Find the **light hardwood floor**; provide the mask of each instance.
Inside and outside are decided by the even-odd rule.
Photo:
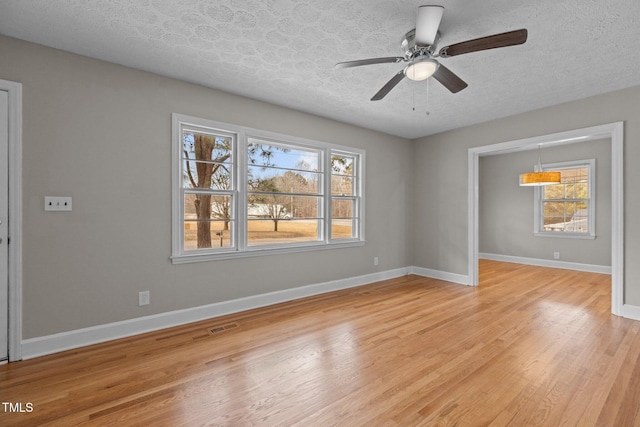
[[[0,366],[1,401],[33,404],[32,413],[0,413],[0,425],[137,425],[384,426],[444,425],[467,426],[593,426],[640,426],[640,323],[610,315],[610,276],[489,261],[481,261],[480,287],[473,288],[415,276],[409,276],[287,303],[12,364]],[[228,329],[210,335],[208,329],[226,325]]]

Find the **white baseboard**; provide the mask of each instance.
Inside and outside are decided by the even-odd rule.
[[[485,253],[479,253],[479,259],[484,259],[507,262],[547,267],[573,270],[605,274],[611,274],[611,266],[594,265],[554,260],[549,260],[523,257]]]
[[[409,268],[411,274],[414,274],[422,276],[446,281],[458,284],[469,285],[469,276],[453,273],[413,266]]]
[[[186,309],[174,311],[96,326],[39,337],[22,340],[22,359],[28,359],[121,338],[171,327],[257,308],[306,297],[359,286],[375,282],[403,276],[410,272],[411,268],[407,267],[338,280],[243,298]]]
[[[468,286],[470,276],[413,266],[305,286],[186,309],[174,311],[60,333],[23,340],[21,343],[23,360],[99,343],[203,320],[311,296],[364,285],[375,282],[413,274]],[[575,269],[565,265],[581,267],[581,271],[593,271],[602,273],[602,266],[591,266],[580,264],[522,258],[480,253],[481,258],[560,268]],[[640,306],[624,305],[622,315],[626,318],[640,320]]]
[[[624,303],[622,310],[622,316],[633,320],[640,320],[640,306],[636,306],[625,304]]]

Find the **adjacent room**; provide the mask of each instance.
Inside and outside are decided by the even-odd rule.
[[[640,222],[633,220],[640,209],[640,171],[633,162],[640,157],[640,4],[634,0],[443,2],[432,4],[410,1],[179,0],[2,0],[0,8],[0,425],[399,425],[461,425],[640,425]]]

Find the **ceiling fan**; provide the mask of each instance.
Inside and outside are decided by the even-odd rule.
[[[479,51],[522,44],[526,42],[528,33],[526,29],[517,30],[474,39],[444,47],[438,51],[436,46],[440,38],[439,28],[445,7],[436,5],[425,5],[418,8],[416,28],[406,33],[402,41],[401,47],[405,52],[404,56],[374,58],[336,63],[336,68],[348,68],[367,65],[387,63],[408,63],[408,65],[389,80],[371,99],[372,101],[381,100],[401,81],[406,77],[412,80],[419,81],[432,77],[454,94],[469,86],[460,78],[434,58],[446,58]]]

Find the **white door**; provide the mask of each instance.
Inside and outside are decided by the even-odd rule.
[[[0,333],[0,361],[8,359],[8,246],[8,146],[8,92],[0,90],[0,222]]]

